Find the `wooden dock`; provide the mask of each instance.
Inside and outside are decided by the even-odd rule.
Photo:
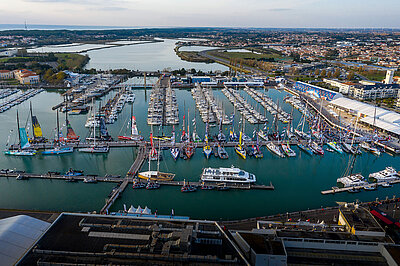
[[[374,186],[374,184],[377,188],[382,185],[388,183],[385,181],[383,182],[369,183],[369,184],[357,186],[343,187],[344,188],[333,187],[329,190],[321,191],[321,194],[325,195],[330,194],[332,194],[344,192],[348,192],[350,190],[355,189],[362,190],[360,189],[365,189],[365,187]],[[390,182],[392,185],[400,183],[400,178],[399,180],[395,180]],[[369,190],[364,190],[367,191]]]
[[[118,188],[113,190],[111,195],[112,196],[107,199],[106,203],[100,211],[100,213],[104,214],[108,214],[108,211],[115,201],[126,188],[131,180],[137,173],[141,168],[143,164],[147,157],[148,152],[147,148],[142,146],[139,150],[136,158],[126,175],[121,184]]]

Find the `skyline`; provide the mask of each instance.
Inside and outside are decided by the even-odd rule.
[[[379,3],[371,0],[363,1],[348,1],[340,0],[333,2],[325,0],[307,0],[299,2],[295,0],[278,1],[274,0],[253,0],[242,2],[235,0],[227,0],[215,2],[208,0],[204,0],[201,4],[179,0],[165,2],[158,0],[145,1],[141,0],[119,0],[109,1],[101,0],[97,1],[91,0],[15,0],[12,6],[5,4],[5,0],[0,0],[3,4],[0,8],[0,24],[23,24],[26,20],[29,25],[58,25],[87,26],[138,27],[223,27],[264,28],[400,28],[400,23],[397,19],[396,7],[400,7],[400,3],[395,0],[386,0]]]

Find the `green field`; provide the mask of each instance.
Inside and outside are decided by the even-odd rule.
[[[57,61],[62,67],[63,68],[72,70],[77,68],[82,67],[86,64],[88,59],[86,56],[78,54],[70,53],[56,53],[55,56],[57,57]]]

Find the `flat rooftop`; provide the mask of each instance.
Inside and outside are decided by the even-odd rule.
[[[28,253],[22,261],[20,265],[35,265],[39,263],[57,263],[66,264],[70,263],[95,264],[146,264],[150,262],[154,264],[216,264],[239,265],[243,264],[239,254],[225,235],[214,222],[161,220],[155,219],[145,219],[130,217],[93,215],[87,214],[69,214],[63,213],[52,225],[46,233]]]
[[[368,210],[367,210],[363,208],[357,208],[351,207],[347,208],[345,207],[341,207],[340,210],[343,215],[350,226],[353,226],[356,231],[367,231],[384,232],[384,231],[379,224],[373,217]]]

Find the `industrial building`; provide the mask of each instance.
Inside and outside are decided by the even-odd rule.
[[[31,213],[37,218],[21,215],[0,220],[0,259],[8,265],[123,265],[289,265],[398,265],[400,261],[400,246],[396,245],[391,234],[386,232],[386,228],[399,227],[390,216],[374,206],[353,204],[346,204],[323,213],[315,210],[312,221],[304,219],[293,220],[277,214],[278,220],[258,217],[252,225],[240,225],[241,220],[237,226],[212,221],[171,218],[130,216],[125,211],[117,215],[105,215],[72,213],[50,214]],[[316,221],[318,216],[326,220]],[[248,224],[247,220],[243,220],[244,224]]]
[[[396,136],[400,136],[400,114],[395,112],[391,111],[378,107],[365,103],[354,100],[347,98],[343,97],[334,100],[329,103],[333,110],[338,113],[342,111],[351,115],[360,117],[359,122],[363,123],[378,129],[389,134]]]
[[[330,101],[343,97],[341,93],[333,91],[317,86],[302,82],[298,81],[294,83],[293,89],[294,89],[303,93],[313,96],[317,98],[322,98],[328,101]]]

